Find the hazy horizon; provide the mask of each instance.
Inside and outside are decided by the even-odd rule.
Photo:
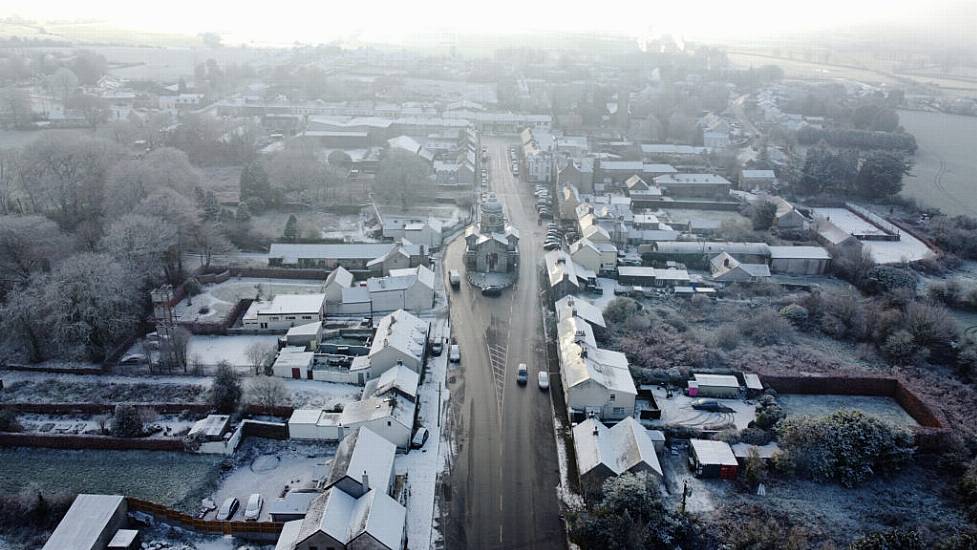
[[[593,33],[638,37],[667,34],[699,42],[761,42],[822,32],[838,35],[897,36],[966,47],[977,25],[977,3],[955,0],[940,0],[929,3],[875,0],[854,3],[837,0],[823,0],[813,11],[806,5],[765,0],[753,0],[735,4],[714,0],[666,7],[629,0],[618,0],[602,3],[598,10],[574,10],[550,0],[528,4],[507,0],[476,8],[461,8],[446,0],[428,0],[418,3],[384,3],[305,6],[293,1],[276,4],[275,10],[246,8],[223,1],[195,4],[180,0],[169,3],[164,11],[112,0],[98,0],[82,4],[61,0],[40,3],[14,0],[0,11],[0,17],[18,16],[40,22],[95,22],[121,28],[151,32],[193,35],[212,31],[223,36],[226,44],[259,43],[269,44],[320,43],[353,38],[366,42],[408,43],[422,36],[434,37],[454,34],[487,35],[486,29],[498,29],[493,33],[503,35],[544,32]]]

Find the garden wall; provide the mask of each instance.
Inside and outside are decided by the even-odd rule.
[[[95,436],[25,433],[12,433],[0,432],[0,447],[35,447],[60,449],[89,450],[93,449],[106,450],[141,450],[180,451],[184,450],[182,438],[159,439],[139,438],[121,438],[106,436]]]

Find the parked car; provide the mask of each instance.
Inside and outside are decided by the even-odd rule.
[[[488,286],[482,289],[482,296],[496,297],[502,295],[502,288],[497,286]]]
[[[452,287],[456,289],[460,288],[461,280],[461,276],[459,271],[455,270],[449,270],[449,282]]]
[[[430,435],[428,430],[424,427],[419,427],[415,432],[412,438],[411,443],[411,448],[415,449],[419,449],[423,447]]]
[[[443,351],[443,342],[439,339],[430,344],[430,348],[432,355],[436,356],[440,356]]]
[[[141,353],[132,353],[124,356],[119,360],[119,365],[137,365],[142,364],[147,362],[147,359],[145,355]]]
[[[540,390],[544,391],[548,390],[549,386],[549,375],[547,371],[541,370],[538,374],[538,385]]]
[[[692,409],[710,412],[723,413],[728,413],[735,412],[733,409],[715,400],[697,399],[691,403]]]
[[[546,251],[555,250],[561,248],[561,244],[557,242],[546,242],[543,247]]]
[[[216,516],[216,520],[223,521],[229,521],[235,514],[239,507],[239,502],[237,498],[233,497],[229,497],[224,500],[217,512]]]
[[[460,363],[461,359],[460,348],[458,344],[452,344],[449,349],[449,362],[456,363]]]
[[[260,515],[263,504],[263,499],[261,495],[257,493],[250,495],[244,512],[244,519],[247,521],[257,521]]]
[[[517,378],[517,383],[520,385],[526,385],[528,381],[528,368],[525,363],[521,363],[518,365]]]

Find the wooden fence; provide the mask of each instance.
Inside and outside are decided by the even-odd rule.
[[[259,538],[269,540],[277,539],[285,523],[281,522],[223,521],[198,519],[188,514],[148,501],[132,497],[125,497],[129,512],[142,512],[171,523],[176,523],[195,532],[238,536],[244,538]]]

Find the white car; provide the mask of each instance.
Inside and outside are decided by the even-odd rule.
[[[538,374],[538,385],[540,389],[544,391],[548,390],[549,386],[549,375],[547,371],[541,370]]]
[[[449,361],[453,363],[460,363],[461,358],[459,345],[454,344],[450,346],[449,353]]]
[[[257,521],[260,515],[263,505],[263,497],[259,494],[255,493],[250,495],[244,513],[244,519],[247,521]]]

